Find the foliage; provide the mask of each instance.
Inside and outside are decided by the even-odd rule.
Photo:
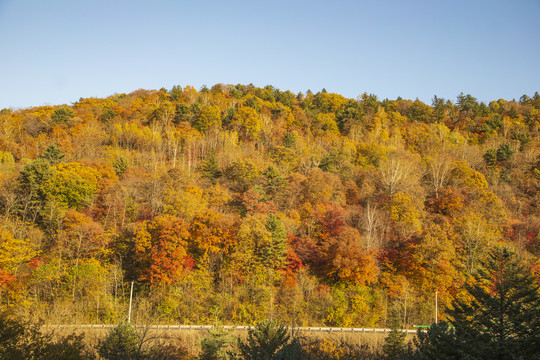
[[[121,176],[127,171],[129,164],[128,160],[124,157],[120,157],[114,162],[113,167],[113,168],[117,176]]]
[[[97,170],[83,164],[74,162],[75,163],[61,163],[53,167],[54,171],[54,175],[41,185],[43,192],[50,196],[60,204],[66,207],[73,207],[80,210],[84,205],[88,203],[97,192],[97,186],[100,175]]]
[[[464,285],[483,272],[483,256],[497,245],[511,246],[523,257],[524,265],[539,274],[540,226],[538,219],[540,169],[538,125],[540,121],[540,96],[536,94],[509,101],[500,98],[486,105],[469,94],[460,94],[455,101],[434,97],[430,105],[416,99],[385,99],[366,93],[353,100],[324,90],[294,94],[269,86],[218,84],[197,90],[188,85],[80,100],[72,105],[44,106],[0,112],[0,288],[1,308],[12,308],[26,316],[43,316],[53,323],[115,321],[124,318],[128,300],[126,282],[136,281],[134,306],[152,322],[209,322],[208,309],[218,305],[226,322],[248,324],[270,318],[304,325],[385,326],[387,302],[399,309],[403,327],[432,320],[434,291],[439,294],[439,320],[450,320],[453,299],[472,301]],[[319,356],[364,356],[361,348],[335,349]],[[292,339],[288,350],[307,357],[309,341]]]
[[[270,360],[279,359],[279,353],[289,342],[291,338],[287,330],[284,326],[280,325],[273,321],[266,320],[255,325],[254,329],[250,329],[246,340],[238,339],[238,347],[241,358],[245,360]]]
[[[391,311],[389,327],[391,329],[390,333],[386,337],[382,349],[385,355],[386,359],[391,360],[398,360],[405,351],[405,341],[406,333],[400,330],[400,326],[399,313],[395,310]]]
[[[209,330],[207,336],[201,340],[201,352],[197,359],[202,360],[224,360],[228,359],[230,351],[229,349],[234,339],[230,335],[231,331],[226,331],[222,329],[216,328],[218,329]]]
[[[215,184],[215,180],[221,177],[222,173],[220,169],[215,150],[212,150],[207,156],[205,160],[204,160],[202,164],[201,169],[202,176],[208,179]]]
[[[14,317],[6,313],[0,313],[0,359],[27,359],[44,360],[48,359],[69,360],[84,360],[93,358],[88,353],[82,335],[69,335],[65,337],[59,337],[55,338],[52,333],[45,334],[40,331],[40,324],[16,320]]]
[[[123,323],[110,330],[110,331],[104,339],[100,341],[98,348],[98,352],[101,357],[108,360],[142,359],[144,355],[142,348],[142,340],[131,324]]]
[[[134,244],[134,248],[137,264],[136,270],[139,274],[139,280],[148,281],[153,284],[167,283],[168,284],[179,279],[188,260],[186,250],[188,231],[187,227],[184,221],[171,215],[163,215],[155,218],[152,221],[140,223],[136,233]]]
[[[57,144],[50,144],[45,150],[42,155],[39,156],[39,158],[47,160],[51,165],[55,165],[61,162],[65,155],[63,151],[59,148]]]
[[[457,299],[450,314],[455,327],[457,340],[464,342],[470,347],[475,347],[483,359],[510,358],[517,355],[526,358],[534,358],[540,356],[540,300],[539,287],[536,280],[520,262],[516,254],[505,247],[497,247],[490,251],[475,277],[475,282],[466,284],[466,288],[471,297],[471,302]]]
[[[53,124],[64,124],[71,120],[75,115],[74,111],[69,107],[60,107],[56,109],[53,113],[51,117]]]

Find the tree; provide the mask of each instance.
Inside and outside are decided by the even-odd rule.
[[[206,133],[210,128],[215,127],[220,128],[222,123],[221,116],[221,112],[218,106],[212,105],[208,105],[202,109],[192,125],[197,130],[202,133]]]
[[[21,266],[27,263],[32,259],[40,255],[40,251],[37,250],[37,246],[33,244],[27,239],[17,239],[10,233],[0,230],[0,270],[3,270],[8,273],[16,276]]]
[[[188,259],[186,249],[188,237],[189,237],[188,226],[182,219],[169,215],[156,216],[152,221],[146,221],[138,225],[134,240],[135,260],[137,264],[136,269],[139,273],[139,279],[149,282],[154,285],[161,283],[165,283],[169,284],[179,279],[182,274]]]
[[[14,170],[15,161],[13,155],[9,152],[4,151],[0,151],[0,173],[2,172],[6,172],[6,173],[10,172]]]
[[[233,128],[240,132],[243,139],[248,140],[258,140],[262,129],[262,122],[256,110],[252,108],[247,106],[243,106],[238,109],[233,116],[231,124]]]
[[[286,240],[287,234],[282,222],[282,221],[273,214],[269,214],[265,226],[267,230],[271,233],[271,242],[262,249],[263,254],[262,255],[263,263],[267,266],[277,269],[283,268],[288,250]]]
[[[138,359],[142,357],[142,340],[131,324],[123,323],[125,324],[120,324],[112,329],[104,339],[99,342],[98,347],[98,352],[101,357],[108,360]]]
[[[406,332],[401,331],[401,326],[398,312],[394,309],[391,313],[389,326],[391,330],[389,334],[386,337],[382,348],[385,355],[385,359],[390,360],[398,360],[405,351],[405,342]]]
[[[113,167],[113,168],[117,176],[122,176],[127,170],[129,166],[128,160],[124,157],[120,157],[114,162]]]
[[[38,158],[48,160],[51,165],[55,165],[61,162],[65,155],[63,151],[59,148],[57,144],[50,144],[45,150],[43,154],[38,157]]]
[[[201,347],[201,352],[197,360],[225,360],[229,358],[228,355],[229,350],[228,349],[233,340],[233,338],[229,336],[232,330],[226,331],[222,329],[218,328],[219,329],[208,330],[208,335],[202,339],[200,343]]]
[[[53,124],[64,124],[71,120],[75,115],[72,109],[64,106],[65,107],[60,107],[55,110],[51,117]]]
[[[451,170],[451,159],[449,154],[439,153],[431,157],[426,158],[426,180],[435,193],[435,197],[438,198],[439,196],[439,192],[447,183],[449,179]]]
[[[30,219],[34,221],[41,221],[42,213],[43,208],[47,200],[47,193],[43,187],[43,185],[49,181],[54,176],[55,172],[48,161],[44,159],[37,159],[24,167],[19,178],[19,182],[16,190],[18,201],[17,201],[21,217],[23,221]]]
[[[505,247],[497,247],[491,250],[474,277],[475,281],[466,284],[466,289],[471,298],[470,302],[458,298],[454,303],[454,309],[449,312],[456,330],[456,337],[458,341],[464,342],[472,348],[479,349],[482,359],[513,359],[518,358],[531,359],[540,357],[540,300],[539,287],[535,279],[519,260],[516,254]]]
[[[80,213],[73,209],[67,211],[63,220],[63,229],[59,231],[58,238],[62,252],[63,252],[77,264],[82,257],[91,258],[98,258],[104,252],[106,243],[101,225],[95,222],[87,215]]]
[[[229,217],[223,215],[212,211],[207,211],[204,213],[196,216],[192,221],[190,225],[190,252],[197,261],[200,266],[207,266],[211,269],[219,272],[221,263],[224,257],[232,247],[235,242],[234,234],[235,234],[234,226],[230,221]]]
[[[257,324],[254,329],[249,329],[247,339],[244,341],[239,338],[238,341],[238,346],[242,359],[247,360],[272,360],[280,358],[277,355],[280,350],[288,343],[291,337],[288,333],[288,331],[284,326],[280,325],[273,321],[266,320]]]
[[[182,95],[182,88],[180,85],[176,85],[174,86],[173,86],[169,93],[170,93],[170,96],[171,100],[175,101],[179,100]]]
[[[60,163],[53,168],[56,170],[53,176],[41,185],[44,192],[52,197],[60,204],[66,207],[73,207],[79,210],[90,201],[97,192],[98,188],[97,186],[100,175],[97,170],[93,168],[80,163],[72,162],[74,163]]]
[[[417,182],[418,173],[417,172],[417,167],[419,163],[418,159],[414,156],[406,152],[393,152],[388,155],[388,159],[381,164],[380,169],[380,180],[390,195],[392,195],[399,191],[403,191],[407,190]]]
[[[419,329],[417,335],[409,345],[406,354],[402,357],[405,360],[480,360],[474,348],[463,348],[456,338],[455,332],[445,321],[438,324],[432,324],[430,328],[426,331]]]
[[[202,176],[208,179],[213,183],[215,183],[215,180],[221,177],[222,173],[219,166],[218,160],[216,154],[216,150],[212,149],[207,156],[203,161],[201,165],[201,170]]]
[[[259,172],[256,166],[249,160],[239,160],[232,163],[227,166],[224,172],[226,178],[231,181],[231,188],[238,191],[246,191],[255,181],[259,175]]]

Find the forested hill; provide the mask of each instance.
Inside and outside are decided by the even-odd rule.
[[[430,106],[418,100],[381,100],[365,93],[355,100],[327,92],[296,94],[276,88],[217,84],[210,89],[174,86],[171,90],[143,90],[101,98],[82,98],[71,106],[46,106],[0,112],[0,307],[56,323],[116,323],[126,317],[130,281],[135,282],[133,319],[140,322],[181,323],[213,323],[217,317],[226,323],[249,324],[268,317],[299,325],[384,326],[390,308],[397,308],[405,324],[432,323],[434,311],[434,292],[438,292],[440,319],[452,300],[463,293],[463,284],[471,280],[488,249],[500,245],[510,247],[536,275],[540,273],[540,136],[540,94],[521,97],[519,101],[495,100],[487,105],[461,93],[455,102],[435,97]]]

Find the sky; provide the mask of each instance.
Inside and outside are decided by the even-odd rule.
[[[129,1],[101,0],[0,0],[0,109],[49,105],[70,104],[82,98],[101,97],[143,89],[170,89],[175,85],[191,85],[198,89],[218,83],[268,85],[295,92],[328,90],[354,99],[365,92],[377,95],[380,99],[389,98],[419,99],[429,104],[434,95],[455,101],[461,91],[487,103],[502,98],[509,100],[540,91],[540,0],[455,0],[449,1],[427,0],[279,0],[265,1],[163,0]]]

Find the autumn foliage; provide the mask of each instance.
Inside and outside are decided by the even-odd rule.
[[[198,91],[190,86],[116,94],[109,97],[80,99],[75,104],[0,110],[0,306],[54,322],[117,322],[125,319],[130,283],[134,281],[137,320],[176,323],[206,323],[220,318],[225,323],[247,324],[271,317],[300,325],[384,326],[392,309],[404,324],[431,323],[434,315],[434,293],[438,293],[438,313],[442,321],[453,299],[463,297],[463,284],[476,275],[488,251],[499,244],[515,249],[537,275],[540,252],[540,135],[540,95],[509,101],[501,99],[485,104],[461,93],[455,102],[435,97],[431,106],[418,100],[381,100],[369,93],[352,100],[326,91],[295,94],[268,86],[218,84]]]

